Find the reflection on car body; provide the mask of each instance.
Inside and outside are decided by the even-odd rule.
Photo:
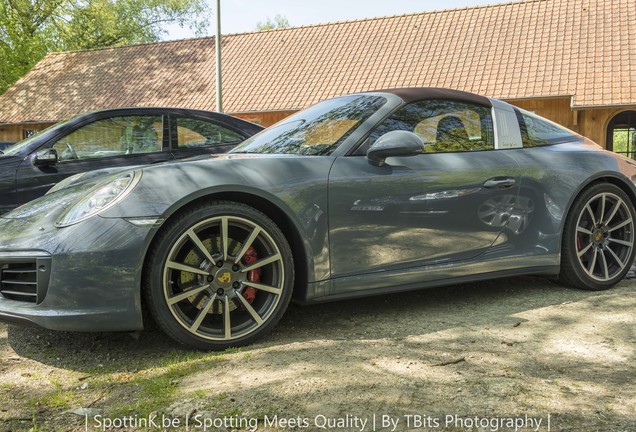
[[[501,197],[492,198],[483,203],[478,210],[479,219],[487,225],[495,227],[505,227],[514,234],[519,234],[524,231],[529,223],[529,219],[534,209],[534,203],[531,198],[522,196],[506,195],[499,196]]]

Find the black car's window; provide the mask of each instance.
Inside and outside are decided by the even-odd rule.
[[[265,153],[288,154],[317,155],[327,155],[334,151],[354,130],[386,103],[386,98],[377,96],[363,95],[350,95],[324,101],[283,120],[275,125],[250,138],[230,152],[233,153]]]
[[[176,123],[177,133],[177,142],[179,148],[187,148],[225,144],[237,144],[246,139],[239,134],[218,124],[208,120],[172,115],[171,118]]]
[[[494,135],[491,109],[483,106],[458,101],[446,100],[426,100],[404,105],[382,123],[373,131],[365,144],[356,154],[364,154],[368,148],[382,135],[391,131],[401,130],[413,132],[421,138],[424,144],[422,151],[427,153],[490,150],[494,149]]]
[[[520,128],[524,147],[529,147],[542,146],[582,140],[583,138],[579,135],[557,124],[527,111],[514,108]]]
[[[157,152],[162,150],[163,136],[163,123],[161,115],[137,115],[131,116],[114,117],[96,121],[84,126],[61,139],[52,146],[57,150],[60,162],[67,161],[123,155]]]

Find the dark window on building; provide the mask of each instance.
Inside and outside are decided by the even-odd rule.
[[[625,111],[615,116],[610,122],[608,126],[607,137],[607,148],[613,151],[624,155],[633,159],[636,159],[636,111]]]

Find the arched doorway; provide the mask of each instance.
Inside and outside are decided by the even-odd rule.
[[[609,122],[607,130],[607,149],[624,155],[636,160],[636,111],[625,111],[618,114]]]

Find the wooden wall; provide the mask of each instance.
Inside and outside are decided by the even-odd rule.
[[[292,110],[288,111],[260,112],[238,113],[230,113],[231,115],[266,127],[270,126],[287,117],[297,112],[296,110]]]
[[[573,130],[593,140],[602,146],[606,147],[606,132],[609,121],[617,114],[629,108],[636,111],[636,104],[632,107],[628,107],[608,109],[589,109],[573,111],[570,106],[570,97],[542,99],[529,99],[507,100],[512,104],[536,113]],[[288,111],[232,113],[232,115],[267,127],[297,112],[293,110]],[[0,125],[0,141],[20,141],[24,135],[24,130],[41,130],[47,127],[52,123],[23,124]]]
[[[609,123],[614,116],[619,113],[626,110],[626,108],[614,109],[607,109],[585,110],[579,111],[579,120],[580,128],[579,133],[591,139],[602,146],[607,148],[607,128]],[[636,110],[636,105],[628,108],[632,110]]]
[[[26,130],[31,130],[40,131],[48,127],[54,123],[29,123],[27,124],[10,124],[0,125],[0,141],[8,141],[15,142],[20,141],[24,138],[24,134]]]
[[[266,127],[270,126],[283,119],[293,114],[298,111],[291,111],[260,112],[238,113],[231,113],[233,116],[247,120]],[[35,130],[40,131],[51,125],[53,123],[39,124],[30,124],[10,124],[0,125],[0,141],[19,141],[23,139],[25,130]]]
[[[628,108],[636,110],[636,105],[630,107],[607,109],[596,109],[572,110],[570,96],[561,98],[539,99],[528,99],[508,100],[508,102],[519,107],[536,113],[583,135],[591,139],[602,146],[606,147],[606,132],[609,121],[617,114]],[[234,116],[248,120],[267,127],[295,113],[297,111],[282,111],[278,112],[269,112],[233,113]]]
[[[574,119],[572,111],[570,107],[570,97],[565,98],[551,99],[533,99],[511,100],[506,101],[510,103],[526,110],[534,112],[541,116],[547,118],[573,130],[576,130],[576,126],[574,123]]]

